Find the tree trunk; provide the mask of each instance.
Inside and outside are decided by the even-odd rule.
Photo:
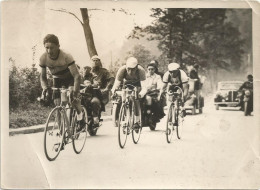
[[[89,23],[88,9],[86,8],[80,8],[81,13],[83,21],[83,24],[82,24],[84,31],[86,41],[87,45],[88,51],[90,58],[95,55],[98,55],[95,47],[93,36]]]

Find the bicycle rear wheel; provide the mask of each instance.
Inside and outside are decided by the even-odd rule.
[[[49,161],[52,161],[56,159],[60,152],[61,148],[63,145],[63,140],[65,132],[65,114],[64,110],[63,112],[61,107],[55,107],[50,113],[47,120],[44,135],[44,151],[46,156]]]
[[[133,100],[132,107],[132,115],[131,117],[133,121],[132,124],[133,125],[132,128],[133,126],[132,131],[132,138],[134,143],[137,144],[140,138],[141,133],[142,129],[142,115],[140,107],[139,108],[138,113],[139,111],[139,121],[136,121],[135,114],[136,116],[135,105],[136,107],[135,103],[136,104]]]
[[[171,141],[174,128],[172,120],[174,120],[174,106],[172,103],[169,107],[167,114],[166,129],[166,139],[169,144]]]
[[[79,154],[83,149],[86,141],[87,135],[87,131],[88,117],[87,113],[86,108],[82,106],[83,118],[82,120],[78,122],[76,116],[76,111],[74,111],[72,119],[73,134],[72,139],[73,148],[75,152],[75,153]]]
[[[124,148],[125,144],[126,144],[127,136],[129,133],[129,119],[130,117],[129,108],[128,108],[124,105],[122,105],[120,111],[119,115],[118,130],[118,136],[119,146],[122,148]]]

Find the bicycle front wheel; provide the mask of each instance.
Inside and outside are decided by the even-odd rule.
[[[174,128],[173,124],[174,118],[175,120],[173,113],[174,115],[174,106],[172,103],[169,107],[167,114],[166,129],[166,139],[169,144],[171,141]]]
[[[124,148],[125,144],[126,144],[127,136],[130,132],[129,131],[129,119],[130,117],[129,108],[128,108],[124,105],[122,105],[120,111],[119,115],[118,130],[118,139],[120,148]]]
[[[132,137],[134,144],[137,144],[140,138],[141,133],[142,129],[142,115],[140,107],[138,108],[139,110],[138,109],[139,115],[139,120],[137,120],[135,116],[136,116],[136,110],[135,108],[136,104],[133,100],[132,107],[132,116],[131,118],[133,119],[132,126],[133,124],[132,129]]]
[[[52,161],[56,159],[59,154],[61,149],[63,145],[63,140],[65,132],[65,112],[63,112],[61,107],[55,107],[50,113],[47,120],[44,135],[44,151],[46,156],[49,161]]]
[[[76,154],[79,154],[83,149],[86,141],[87,135],[87,131],[88,117],[86,108],[82,106],[82,110],[83,118],[81,121],[77,121],[76,115],[76,111],[74,111],[72,119],[72,123],[73,133],[72,140],[73,148]]]

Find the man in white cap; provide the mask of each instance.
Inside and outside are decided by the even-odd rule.
[[[125,85],[130,84],[138,88],[138,90],[140,98],[143,98],[145,95],[147,91],[145,82],[146,78],[146,73],[144,68],[138,64],[138,62],[136,58],[134,57],[129,57],[126,62],[126,65],[124,65],[120,68],[119,69],[117,73],[114,85],[111,91],[113,95],[117,89],[120,87],[121,84]],[[140,108],[140,103],[139,101],[135,102],[137,103],[138,108]],[[139,114],[138,112],[137,115],[137,119],[138,121]],[[120,107],[119,105],[118,108]]]
[[[186,100],[188,93],[189,85],[188,87],[188,82],[189,78],[186,73],[182,70],[180,69],[180,65],[177,63],[170,63],[168,66],[168,71],[164,74],[163,79],[163,84],[164,82],[162,89],[161,87],[160,94],[161,94],[165,91],[168,84],[168,83],[170,84],[169,89],[170,90],[175,91],[172,89],[176,86],[178,86],[183,89],[184,93],[184,101]]]
[[[101,111],[105,111],[105,105],[108,103],[109,99],[109,91],[110,91],[112,87],[114,82],[114,78],[112,74],[106,69],[102,67],[102,64],[98,55],[91,56],[92,68],[88,67],[89,66],[84,67],[84,77],[83,75],[84,80],[88,80],[94,86],[100,88],[102,95],[98,95],[92,98],[91,103],[93,112],[92,113],[94,123],[97,127],[99,124],[99,120],[101,112]]]

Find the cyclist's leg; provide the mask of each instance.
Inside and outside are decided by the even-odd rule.
[[[138,122],[140,121],[140,114],[142,114],[138,112],[141,110],[141,105],[140,107],[141,102],[139,101],[143,101],[138,99],[133,101],[135,101],[135,114],[134,118],[135,116],[135,121]]]
[[[74,98],[72,102],[72,106],[75,110],[76,108],[77,114],[80,114],[82,111],[81,104],[80,100],[76,99],[79,97],[74,97],[75,99]],[[73,91],[73,86],[69,86],[69,88],[68,88],[71,94]]]
[[[61,102],[60,91],[58,90],[54,90],[53,93],[52,98],[54,102],[55,106],[59,106]],[[54,78],[53,81],[53,87],[56,88],[61,88],[61,80],[58,78]],[[57,120],[59,127],[61,123],[61,113],[59,111],[55,114],[57,114]]]

